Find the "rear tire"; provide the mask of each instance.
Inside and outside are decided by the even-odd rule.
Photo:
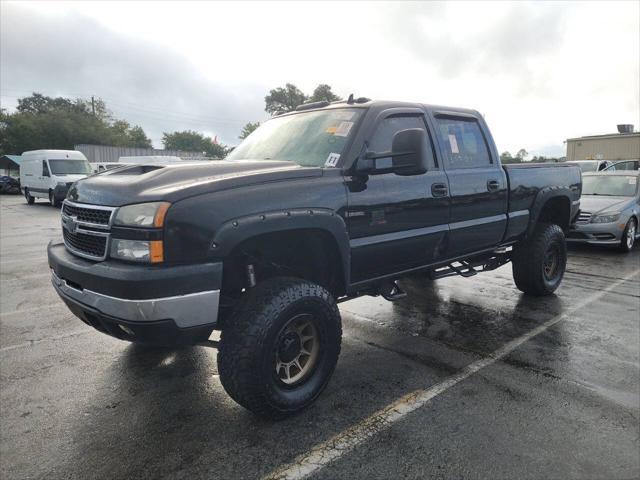
[[[24,191],[25,198],[27,202],[28,205],[33,205],[35,201],[35,198],[29,194],[28,188],[25,188]]]
[[[512,268],[514,280],[517,288],[526,294],[538,296],[550,295],[557,289],[561,282],[566,268],[567,253],[564,233],[558,225],[542,223],[537,225],[531,237],[522,244],[515,247],[512,259]]]
[[[635,237],[637,233],[637,224],[635,218],[631,217],[627,223],[620,242],[618,249],[622,252],[626,253],[632,251],[635,241]]]
[[[326,386],[333,372],[339,356],[342,332],[340,315],[335,301],[329,292],[320,286],[301,279],[277,277],[266,280],[249,291],[234,315],[223,328],[218,353],[218,366],[221,382],[228,394],[239,404],[262,418],[279,419],[298,413],[313,403]]]

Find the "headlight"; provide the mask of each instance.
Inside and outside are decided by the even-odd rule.
[[[146,241],[122,239],[111,239],[110,257],[130,261],[149,263],[158,263],[163,261],[163,245],[162,241]]]
[[[611,223],[615,222],[620,218],[621,214],[622,213],[619,212],[615,213],[608,213],[592,217],[591,222],[592,223]]]
[[[120,207],[117,212],[114,220],[114,224],[123,226],[136,227],[154,227],[159,228],[163,226],[165,216],[170,204],[166,202],[151,202]]]

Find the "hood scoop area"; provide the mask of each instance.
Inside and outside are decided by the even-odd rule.
[[[133,166],[121,168],[106,172],[110,175],[141,175],[157,170],[161,169],[166,167],[159,165],[136,165],[138,166]]]

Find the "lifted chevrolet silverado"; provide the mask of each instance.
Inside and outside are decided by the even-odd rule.
[[[261,416],[280,419],[311,405],[327,384],[337,362],[341,343],[341,317],[336,303],[362,295],[381,295],[392,301],[404,295],[396,280],[412,274],[430,275],[433,279],[454,275],[469,277],[511,261],[516,288],[530,295],[550,295],[560,284],[566,265],[565,232],[578,212],[581,189],[580,168],[569,165],[501,165],[495,144],[482,116],[473,110],[351,98],[345,102],[308,104],[269,120],[242,142],[226,160],[186,165],[140,165],[109,171],[79,181],[71,187],[62,209],[63,242],[49,244],[48,254],[53,286],[74,314],[96,330],[127,341],[168,346],[205,344],[217,346],[220,379],[227,392],[238,403]],[[220,330],[220,342],[209,339],[214,330]]]

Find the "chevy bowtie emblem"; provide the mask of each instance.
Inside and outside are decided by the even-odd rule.
[[[77,224],[78,226],[76,219],[72,217],[67,217],[66,222],[65,220],[65,225],[67,229],[70,233],[75,233],[77,229]]]

